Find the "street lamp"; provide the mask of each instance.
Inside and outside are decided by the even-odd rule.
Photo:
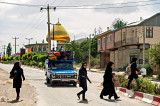
[[[29,46],[30,44],[30,40],[34,39],[32,38],[26,38],[24,39],[29,40]]]

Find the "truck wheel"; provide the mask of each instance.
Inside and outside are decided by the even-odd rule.
[[[49,81],[51,86],[53,86],[52,78],[50,76],[50,81]]]
[[[73,86],[76,86],[78,84],[75,82],[74,81]]]
[[[51,82],[50,81],[48,77],[46,77],[46,78],[47,83]]]

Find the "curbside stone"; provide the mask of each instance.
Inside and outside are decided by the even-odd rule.
[[[152,103],[154,95],[143,93],[143,96],[142,101],[149,103]]]
[[[128,95],[126,95],[130,98],[134,97],[134,91],[126,89],[128,90],[126,91]]]
[[[160,106],[160,97],[155,96],[154,95],[152,104],[155,105]]]
[[[142,100],[143,96],[143,93],[136,91],[134,91],[134,98],[138,100]]]

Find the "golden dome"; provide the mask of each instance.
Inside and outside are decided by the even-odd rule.
[[[57,40],[58,43],[66,43],[70,42],[70,38],[69,35],[63,26],[58,22],[57,22],[55,26],[54,24],[54,40]],[[53,27],[50,32],[50,37],[52,41],[53,39]],[[46,38],[46,39],[48,43],[48,34]],[[52,26],[52,25],[51,24],[51,26]]]

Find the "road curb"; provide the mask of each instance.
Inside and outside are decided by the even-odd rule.
[[[158,106],[160,106],[160,97],[159,97],[149,94],[136,91],[130,90],[127,89],[122,87],[118,87],[117,92],[118,93],[119,93],[128,97],[137,99],[138,100],[151,104]]]
[[[152,104],[158,106],[160,106],[160,97],[154,96],[153,99]]]

